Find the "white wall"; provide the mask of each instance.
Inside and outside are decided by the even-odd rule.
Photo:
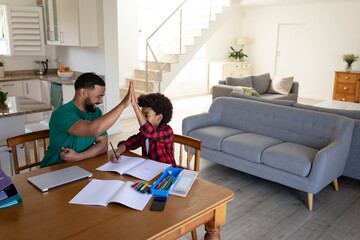
[[[332,99],[334,79],[334,71],[345,70],[345,64],[342,60],[342,54],[352,53],[356,55],[360,55],[360,31],[356,24],[360,22],[360,1],[330,1],[326,2],[267,6],[258,6],[246,7],[244,10],[243,33],[251,38],[252,43],[248,48],[249,58],[252,64],[254,73],[257,74],[268,72],[273,76],[275,67],[275,58],[277,39],[278,24],[295,23],[301,23],[306,25],[303,56],[305,60],[302,65],[302,76],[295,76],[294,80],[300,81],[299,97],[318,99]],[[360,70],[360,62],[353,63],[353,70]],[[296,41],[293,46],[296,47]],[[289,66],[293,63],[289,62]]]

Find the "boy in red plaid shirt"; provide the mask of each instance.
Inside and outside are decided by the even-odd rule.
[[[167,97],[160,93],[153,93],[139,96],[137,103],[134,91],[131,94],[131,102],[137,117],[140,126],[139,133],[130,137],[125,141],[119,141],[116,153],[118,157],[118,161],[113,154],[110,158],[112,162],[120,162],[120,155],[127,151],[136,149],[141,146],[142,148],[142,156],[143,156],[156,161],[172,164],[173,167],[176,167],[174,156],[173,143],[173,129],[167,124],[172,118],[173,107],[171,101]]]

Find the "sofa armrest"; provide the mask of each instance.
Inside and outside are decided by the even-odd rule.
[[[212,88],[212,98],[213,100],[217,98],[218,97],[230,97],[230,95],[233,90],[233,88],[234,86],[229,85],[225,85],[219,84],[221,85],[214,85]]]
[[[319,151],[316,156],[313,162],[311,171],[308,177],[313,186],[312,187],[312,193],[316,194],[319,191],[325,186],[332,182],[335,179],[342,175],[343,170],[345,166],[349,150],[349,147],[344,143],[340,141],[334,141],[329,145]]]
[[[295,94],[295,97],[292,99],[296,102],[297,102],[298,96],[299,87],[299,83],[295,81],[294,80],[292,87],[290,91],[290,95],[291,93]]]
[[[182,134],[187,136],[190,131],[197,128],[204,127],[208,126],[215,125],[217,121],[213,118],[211,114],[207,113],[202,113],[204,114],[199,114],[187,117],[183,119],[182,124]]]
[[[220,80],[219,79],[218,84],[221,84],[226,85],[226,80]]]

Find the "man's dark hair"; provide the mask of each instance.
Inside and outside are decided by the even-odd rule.
[[[141,95],[138,98],[138,103],[140,107],[150,107],[156,114],[157,115],[162,114],[163,118],[160,124],[167,124],[171,120],[173,112],[173,107],[171,102],[169,98],[168,98],[164,95],[160,93],[153,93],[149,94]]]
[[[75,89],[76,90],[81,88],[90,89],[94,89],[95,85],[104,86],[105,86],[105,83],[103,79],[97,75],[93,73],[82,73],[77,79],[74,85]]]

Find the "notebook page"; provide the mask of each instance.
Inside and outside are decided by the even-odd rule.
[[[166,169],[172,165],[168,164],[159,162],[152,160],[145,160],[140,164],[126,171],[126,174],[130,175],[143,180],[148,181],[149,181],[161,173]]]
[[[135,183],[128,181],[121,188],[110,200],[110,202],[117,202],[127,206],[134,209],[142,211],[149,201],[153,195],[149,194],[144,194],[140,193],[132,188],[131,185]]]
[[[119,163],[113,163],[109,161],[109,162],[97,168],[96,169],[96,170],[103,171],[113,171],[117,172],[122,175],[123,174],[129,169],[130,169],[137,165],[145,160],[144,158],[133,157],[125,156],[122,155]]]
[[[126,182],[119,180],[104,180],[92,179],[91,182],[86,185],[69,203],[73,204],[94,205],[107,206],[109,201],[112,197],[121,187]]]

